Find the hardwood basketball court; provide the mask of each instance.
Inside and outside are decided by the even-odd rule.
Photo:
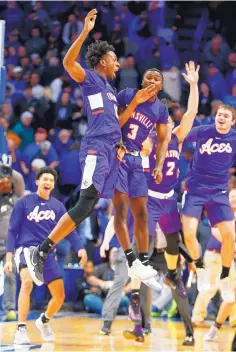
[[[185,334],[182,323],[178,322],[153,320],[153,331],[151,335],[147,336],[142,344],[124,339],[122,333],[123,329],[132,328],[132,323],[123,317],[117,319],[113,324],[110,336],[104,336],[99,334],[99,330],[102,322],[99,318],[70,314],[53,319],[51,323],[56,337],[56,344],[43,343],[41,336],[32,320],[27,323],[29,336],[32,346],[15,346],[11,344],[13,340],[16,327],[16,322],[6,323],[1,323],[0,332],[1,340],[0,351],[16,351],[20,352],[33,351],[104,351],[163,351],[230,351],[230,346],[235,332],[227,326],[223,327],[220,333],[219,341],[212,343],[203,341],[203,335],[207,330],[204,328],[195,328],[195,338],[196,342],[194,347],[182,346]]]

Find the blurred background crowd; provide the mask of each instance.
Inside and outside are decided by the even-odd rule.
[[[182,78],[185,63],[191,59],[201,65],[199,86],[200,94],[198,114],[193,125],[213,123],[217,108],[222,102],[236,107],[236,8],[229,2],[220,1],[206,2],[147,1],[143,2],[111,1],[0,1],[0,18],[6,20],[6,34],[4,56],[4,62],[7,72],[6,99],[0,107],[0,124],[6,133],[9,151],[13,160],[13,168],[23,175],[27,191],[32,192],[36,191],[35,174],[38,169],[46,165],[55,168],[59,174],[59,179],[53,196],[65,201],[68,207],[76,198],[74,191],[79,184],[81,179],[78,150],[80,142],[86,131],[87,119],[84,113],[80,87],[72,80],[64,69],[62,63],[64,55],[83,29],[83,21],[88,11],[93,8],[99,10],[95,27],[89,36],[78,59],[85,68],[85,58],[86,46],[95,40],[106,40],[114,46],[120,63],[120,69],[113,84],[118,91],[127,87],[140,88],[142,76],[146,69],[155,67],[163,71],[164,87],[160,98],[166,97],[178,103],[180,107],[171,111],[177,126],[185,112],[188,96],[188,87]],[[84,237],[90,260],[77,286],[74,308],[97,312],[101,311],[102,301],[106,294],[114,277],[112,253],[108,254],[109,260],[103,263],[99,255],[99,249],[112,208],[111,201],[100,199],[92,215],[80,227],[79,231]],[[181,199],[186,171],[194,151],[194,144],[186,144],[181,155],[180,181],[176,189]],[[70,249],[70,244],[65,240],[58,245],[58,257],[62,266],[78,260]],[[207,217],[203,214],[198,233],[203,252],[206,247],[210,229]],[[158,314],[168,314],[166,307],[177,314],[170,295],[169,301],[158,308]],[[93,274],[101,280],[100,288],[90,285],[87,278]],[[236,188],[236,170],[232,167],[229,185],[229,189]],[[91,309],[89,297],[85,303],[84,298],[88,293],[100,298]],[[124,300],[124,305],[120,307],[121,311],[127,310],[128,303]],[[197,293],[190,294],[192,304]],[[68,195],[72,196],[72,200],[67,201]],[[100,264],[94,271],[94,264]],[[110,246],[115,247],[115,239]],[[128,287],[124,295],[130,291]]]

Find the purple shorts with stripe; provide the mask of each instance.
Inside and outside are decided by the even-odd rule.
[[[112,199],[114,194],[115,186],[117,180],[120,163],[117,157],[117,148],[107,140],[96,138],[84,138],[81,144],[80,153],[80,161],[82,173],[81,190],[86,189],[93,184],[94,186],[100,194],[100,197],[105,198]]]
[[[218,190],[215,191],[210,189],[207,193],[205,189],[202,193],[190,190],[184,193],[182,203],[182,213],[187,216],[194,217],[200,220],[202,213],[203,209],[205,209],[212,226],[214,226],[219,223],[225,221],[229,221],[234,220],[234,215],[232,209],[230,205],[228,196],[226,191]]]
[[[126,194],[131,198],[139,197],[148,196],[148,188],[145,173],[144,175],[142,164],[142,160],[140,156],[136,156],[129,154],[125,154],[123,161],[120,165],[116,187],[115,188],[119,191]]]
[[[51,282],[62,278],[62,272],[54,253],[50,253],[45,263],[43,275],[44,279],[44,284],[47,285]],[[27,267],[24,255],[24,248],[22,247],[18,249],[17,248],[15,255],[15,260],[18,273],[20,268],[21,264]]]
[[[177,206],[177,201],[175,195],[167,199],[161,199],[155,198],[149,195],[147,204],[148,212],[149,235],[153,236],[155,235],[156,223],[158,222],[159,226],[163,233],[167,234],[177,232],[180,230],[180,215]]]

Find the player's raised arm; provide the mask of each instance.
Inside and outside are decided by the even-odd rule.
[[[190,61],[189,63],[185,65],[186,69],[186,75],[184,72],[183,75],[185,79],[190,85],[190,92],[188,100],[188,105],[187,110],[183,117],[179,126],[173,130],[173,132],[177,137],[179,141],[179,143],[183,143],[184,139],[188,135],[192,128],[195,117],[196,116],[198,111],[199,95],[198,87],[199,73],[198,75],[199,69],[199,64],[195,69],[195,65],[194,62]]]
[[[79,54],[82,46],[86,38],[89,33],[94,27],[97,13],[97,9],[92,9],[87,15],[85,19],[84,26],[83,30],[80,35],[72,45],[65,56],[63,61],[63,65],[64,67],[70,75],[76,82],[80,83],[84,82],[86,75],[86,73],[83,67],[76,61]]]

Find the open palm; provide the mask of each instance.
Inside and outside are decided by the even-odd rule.
[[[200,67],[198,64],[196,68],[195,69],[195,65],[193,61],[189,61],[191,62],[185,64],[186,71],[186,75],[185,73],[182,73],[183,76],[186,81],[190,84],[197,84],[199,79],[199,71]]]

